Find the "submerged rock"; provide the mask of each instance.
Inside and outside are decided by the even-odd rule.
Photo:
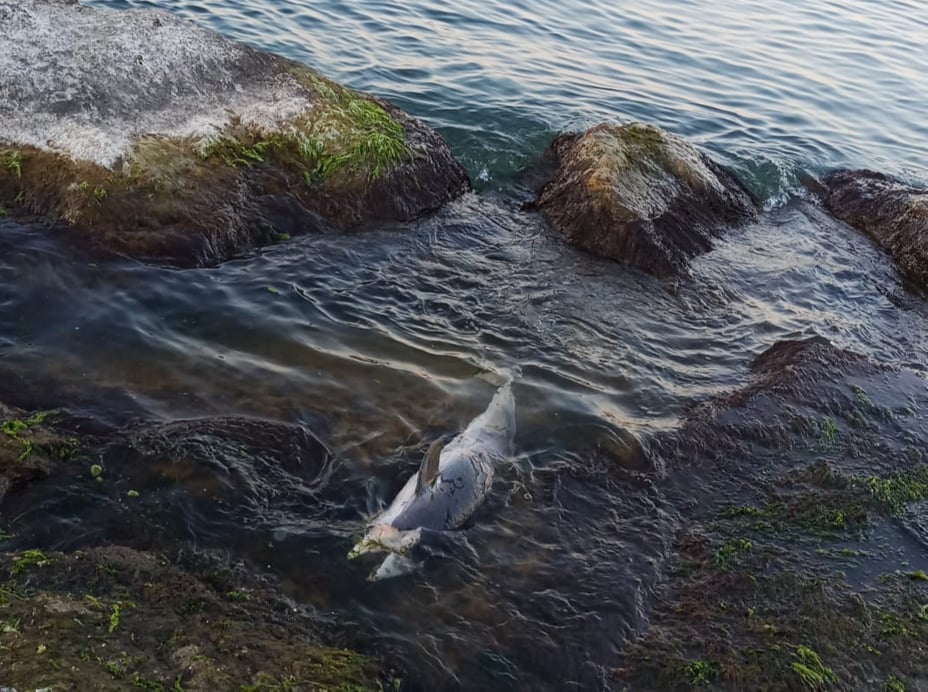
[[[78,450],[78,441],[55,430],[50,424],[55,414],[50,412],[37,412],[29,413],[0,404],[0,504],[12,485],[46,476],[54,467],[57,461],[72,457]]]
[[[0,187],[0,204],[10,212],[36,216],[71,228],[74,240],[135,257],[185,266],[211,264],[283,235],[327,228],[350,229],[372,223],[410,220],[434,210],[470,188],[467,174],[438,133],[383,100],[342,87],[298,63],[239,44],[163,11],[92,8],[63,0],[0,0]]]
[[[836,347],[822,337],[777,342],[755,358],[751,366],[751,378],[742,388],[712,398],[692,410],[679,431],[653,439],[651,449],[671,465],[688,467],[699,462],[715,463],[722,461],[730,472],[742,464],[745,474],[760,472],[762,462],[771,464],[762,470],[788,470],[812,457],[834,453],[846,445],[849,450],[839,458],[844,473],[894,472],[920,462],[923,455],[917,451],[920,445],[928,445],[928,426],[923,425],[917,410],[928,403],[928,388],[924,379],[912,371],[885,366],[854,352]],[[889,439],[897,443],[884,448],[881,441]],[[879,448],[879,453],[864,453],[868,448]]]
[[[402,685],[378,658],[337,646],[359,639],[357,625],[342,629],[330,610],[324,617],[293,602],[292,593],[265,570],[273,551],[263,522],[285,506],[296,506],[310,524],[308,509],[319,504],[335,471],[329,450],[305,427],[248,418],[213,418],[168,422],[136,421],[117,429],[57,412],[30,413],[0,405],[0,497],[15,482],[0,510],[0,683],[20,689],[128,689],[394,689]],[[259,547],[247,547],[252,535],[260,536]],[[230,521],[239,522],[240,530],[229,533]],[[229,557],[230,544],[235,544],[237,559]]]
[[[912,187],[885,175],[870,170],[833,172],[824,179],[826,207],[834,216],[871,237],[890,254],[902,273],[923,288],[928,288],[928,189]]]
[[[633,123],[621,126],[600,124],[580,135],[562,135],[555,140],[546,156],[555,163],[555,176],[542,189],[536,204],[545,219],[566,236],[569,242],[597,254],[629,264],[660,277],[673,276],[684,268],[688,259],[711,249],[711,239],[727,226],[743,223],[753,218],[756,210],[752,197],[735,177],[684,140],[652,125]]]
[[[629,690],[712,688],[725,690],[876,689],[914,689],[928,680],[928,666],[921,653],[928,628],[924,610],[927,532],[909,520],[928,506],[928,426],[922,413],[928,405],[926,380],[911,371],[889,367],[815,338],[777,343],[755,358],[748,383],[736,390],[713,398],[691,412],[679,430],[657,435],[649,450],[667,464],[684,520],[675,547],[676,558],[661,589],[646,632],[625,650],[615,674]]]

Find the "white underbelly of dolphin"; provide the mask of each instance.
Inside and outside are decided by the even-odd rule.
[[[386,578],[409,571],[412,565],[407,556],[421,539],[421,529],[445,531],[459,528],[477,509],[490,491],[497,463],[511,457],[515,430],[515,404],[509,381],[498,390],[486,410],[469,424],[466,429],[442,448],[439,443],[433,444],[423,461],[418,473],[410,478],[388,507],[371,521],[365,535],[348,554],[351,559],[370,552],[390,552],[381,566],[371,575],[372,579]]]

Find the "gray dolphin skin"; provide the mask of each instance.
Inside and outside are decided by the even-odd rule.
[[[384,552],[390,553],[369,579],[380,580],[408,572],[416,566],[408,554],[421,542],[423,530],[446,531],[457,529],[475,512],[490,491],[495,473],[495,464],[512,457],[515,432],[515,403],[510,380],[497,391],[487,409],[444,447],[438,441],[431,446],[418,472],[410,478],[388,507],[371,521],[364,536],[347,555],[351,560],[365,553]]]

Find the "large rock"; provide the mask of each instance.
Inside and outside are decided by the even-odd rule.
[[[65,0],[0,0],[0,204],[12,213],[32,214],[73,228],[68,236],[136,257],[185,265],[211,264],[284,234],[331,227],[349,229],[372,223],[410,220],[434,210],[469,188],[469,178],[438,133],[383,100],[344,88],[303,65],[241,45],[163,11],[90,8]]]
[[[829,211],[836,217],[868,235],[885,249],[893,258],[902,273],[922,287],[928,287],[928,189],[912,187],[880,173],[862,170],[836,172],[829,175],[823,181],[826,188],[825,203]]]
[[[143,552],[121,544],[64,553],[27,550],[0,553],[0,570],[5,594],[16,594],[3,600],[3,624],[0,634],[4,655],[0,661],[3,689],[186,690],[361,690],[398,689],[402,680],[387,671],[385,661],[348,649],[325,646],[320,640],[335,639],[334,625],[295,604],[274,581],[202,551]]]
[[[542,189],[537,205],[544,217],[574,244],[597,254],[629,264],[661,277],[672,276],[685,267],[687,259],[711,249],[711,238],[727,226],[743,223],[755,216],[755,204],[749,192],[728,172],[681,138],[648,124],[633,123],[621,126],[600,124],[581,135],[562,135],[555,140],[547,154],[556,164],[555,176]]]
[[[665,490],[682,514],[672,562],[657,592],[647,631],[623,651],[615,688],[637,690],[710,688],[717,690],[817,690],[923,689],[928,678],[928,663],[922,653],[928,630],[924,612],[928,503],[928,429],[923,412],[928,401],[927,382],[914,372],[888,366],[816,339],[777,342],[754,360],[745,386],[710,399],[689,414],[680,430],[659,433],[650,450],[669,469]]]
[[[921,453],[911,459],[899,450],[908,443],[914,450],[928,443],[928,427],[923,424],[919,410],[928,404],[928,388],[924,379],[912,371],[889,367],[847,350],[836,347],[822,337],[777,342],[754,359],[750,378],[743,387],[714,397],[690,411],[680,431],[656,437],[651,448],[670,466],[690,466],[697,459],[713,463],[721,461],[729,473],[742,464],[746,475],[759,473],[765,462],[780,470],[788,470],[807,461],[808,454],[827,455],[847,444],[849,450],[839,456],[843,472],[869,474],[879,471],[897,471],[921,459]],[[898,443],[882,448],[884,439]]]

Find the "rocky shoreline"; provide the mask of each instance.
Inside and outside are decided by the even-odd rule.
[[[0,65],[16,76],[0,85],[0,215],[38,222],[65,245],[175,267],[209,267],[301,233],[359,231],[427,217],[471,190],[469,176],[439,133],[380,98],[348,89],[297,63],[243,46],[161,11],[92,9],[67,0],[0,1]],[[905,534],[921,531],[928,494],[928,433],[920,413],[928,403],[925,381],[914,372],[881,364],[818,339],[776,343],[754,360],[744,386],[701,403],[674,430],[641,441],[618,466],[666,469],[661,479],[685,518],[646,630],[616,660],[613,682],[618,689],[916,689],[928,684],[922,644],[928,636],[928,564]],[[79,685],[102,689],[415,689],[413,676],[289,600],[280,585],[253,566],[231,564],[214,552],[192,554],[181,541],[163,539],[171,526],[164,514],[141,515],[138,496],[170,484],[207,513],[227,515],[247,490],[268,506],[340,481],[339,469],[324,435],[299,424],[233,416],[164,421],[133,415],[118,423],[70,412],[64,399],[45,408],[0,399],[0,507],[10,496],[64,474],[91,488],[115,468],[126,469],[106,500],[113,518],[146,538],[82,550],[47,550],[21,545],[0,554],[0,687],[62,689]],[[759,203],[737,177],[687,141],[648,123],[603,124],[555,139],[539,167],[537,197],[523,209],[572,246],[665,281],[685,276],[691,259],[710,251],[718,237],[758,220]],[[928,287],[928,190],[868,171],[837,171],[815,186],[830,214],[877,242],[917,292]],[[262,483],[258,488],[218,461],[245,459]],[[38,90],[22,64],[52,79]],[[76,47],[66,57],[48,48],[63,39]],[[733,506],[729,494],[752,499]]]
[[[615,679],[631,689],[723,689],[792,690],[815,689],[920,689],[928,674],[920,656],[928,627],[924,612],[928,565],[919,544],[906,537],[924,514],[928,492],[928,430],[920,413],[928,403],[928,390],[919,375],[881,365],[818,338],[775,344],[756,359],[746,386],[704,403],[676,431],[653,441],[653,451],[679,472],[705,474],[710,483],[684,488],[693,505],[687,526],[679,531],[669,579],[663,586],[648,632],[625,651]]]
[[[71,242],[140,259],[189,267],[215,264],[255,247],[305,232],[355,229],[377,223],[411,221],[440,207],[471,188],[465,171],[436,132],[383,100],[347,89],[305,66],[236,43],[163,11],[96,9],[75,3],[34,0],[0,4],[0,32],[9,37],[0,48],[0,68],[14,77],[0,85],[0,200],[11,213],[34,216],[67,229],[63,235]],[[50,79],[37,88],[29,76],[38,71]],[[70,45],[67,54],[53,49],[60,41]],[[61,102],[60,93],[72,93],[76,96]]]

